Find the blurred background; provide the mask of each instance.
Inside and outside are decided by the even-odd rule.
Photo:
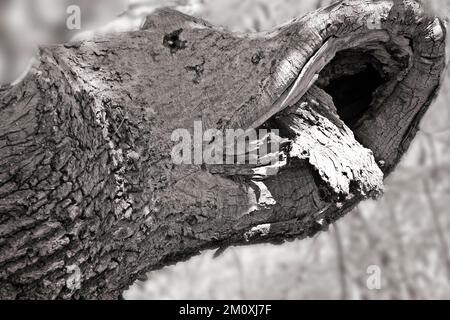
[[[421,129],[411,148],[394,174],[387,179],[385,196],[379,201],[366,201],[324,233],[313,238],[277,246],[267,245],[227,249],[220,257],[213,259],[213,252],[207,252],[186,262],[150,273],[148,281],[138,282],[123,294],[126,299],[450,299],[450,81],[445,81],[439,96],[421,124]],[[232,30],[249,32],[267,30],[333,1],[326,0],[90,0],[0,0],[0,84],[7,85],[19,80],[27,70],[39,44],[60,43],[75,38],[91,37],[94,33],[116,32],[137,29],[144,16],[159,7],[170,6],[189,14],[195,15]],[[66,23],[68,15],[67,7],[74,4],[81,9],[80,29],[68,30]],[[443,15],[450,14],[450,0],[427,0],[427,6]],[[376,288],[367,285],[375,269],[380,282]],[[450,70],[445,77],[450,77]]]

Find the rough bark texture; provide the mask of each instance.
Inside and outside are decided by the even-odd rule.
[[[276,243],[311,236],[323,230],[365,198],[381,194],[383,176],[391,172],[415,135],[420,120],[437,93],[445,65],[445,26],[442,20],[428,14],[415,1],[342,1],[293,21],[269,33],[246,35],[232,34],[201,21],[170,10],[162,10],[149,17],[141,31],[110,35],[97,40],[42,48],[40,61],[23,82],[0,92],[0,298],[118,298],[128,286],[151,270],[189,258],[202,250],[266,242]],[[174,165],[170,156],[174,143],[171,139],[172,131],[179,128],[193,129],[194,120],[201,120],[205,129],[279,127],[289,141],[284,163],[274,168],[260,166]]]

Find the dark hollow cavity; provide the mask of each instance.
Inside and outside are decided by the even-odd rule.
[[[372,56],[366,53],[353,50],[348,50],[338,53],[336,56],[322,71],[317,84],[332,97],[339,116],[352,131],[359,120],[371,109],[374,92],[385,82],[380,72],[381,66],[379,61]]]

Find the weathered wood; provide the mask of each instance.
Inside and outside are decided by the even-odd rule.
[[[0,298],[117,298],[135,279],[145,276],[146,272],[189,258],[202,250],[266,242],[276,243],[311,236],[324,229],[366,197],[376,197],[381,193],[383,175],[391,172],[413,139],[420,120],[436,95],[445,65],[445,26],[442,20],[427,13],[414,1],[341,1],[267,33],[244,35],[231,34],[200,20],[169,10],[161,10],[149,17],[141,31],[110,35],[96,40],[42,48],[39,63],[21,84],[0,91]],[[269,174],[259,175],[262,166],[174,165],[169,156],[174,145],[171,133],[178,128],[193,130],[194,120],[201,120],[205,129],[250,128],[265,126],[284,129],[281,136],[289,141],[284,153],[286,161]],[[361,86],[350,95],[339,95],[356,85]]]

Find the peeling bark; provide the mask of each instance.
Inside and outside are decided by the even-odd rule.
[[[272,32],[247,35],[233,34],[172,10],[161,10],[149,17],[140,31],[109,35],[95,40],[42,48],[39,62],[21,84],[0,90],[0,298],[117,298],[134,281],[152,270],[189,258],[202,250],[265,242],[276,243],[312,236],[323,230],[365,198],[379,196],[382,190],[382,178],[393,170],[414,137],[420,120],[437,94],[445,64],[445,26],[442,20],[427,13],[415,1],[342,1],[290,22]],[[174,144],[170,136],[175,129],[186,128],[192,131],[195,120],[201,120],[205,129],[282,127],[281,138],[286,139],[285,162],[274,170],[263,166],[174,165],[170,157]]]

